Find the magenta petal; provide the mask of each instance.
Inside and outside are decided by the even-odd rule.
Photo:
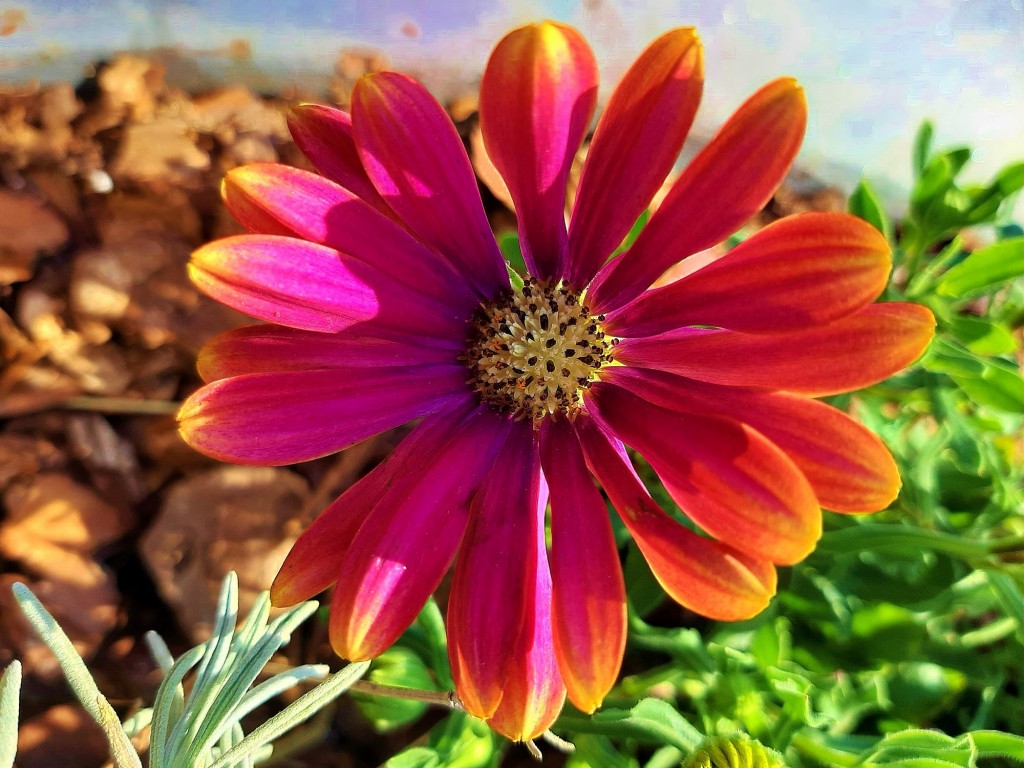
[[[294,108],[288,119],[288,126],[295,143],[320,173],[353,193],[389,217],[394,214],[378,193],[367,175],[358,155],[352,131],[351,115],[339,109],[319,104],[303,104]]]
[[[532,426],[519,423],[514,426],[473,506],[470,527],[458,557],[448,608],[449,656],[458,692],[468,711],[479,717],[489,717],[499,704],[520,633],[531,619],[527,614],[533,603],[533,580],[537,569],[538,537],[543,538],[543,530],[536,518],[541,482],[538,451]]]
[[[383,72],[359,79],[353,94],[353,123],[357,147],[367,173],[384,199],[418,238],[444,255],[482,296],[491,297],[509,285],[508,274],[484,211],[478,187],[468,156],[452,122],[441,105],[416,81],[399,73]]]
[[[576,707],[586,712],[594,712],[614,684],[620,668],[626,642],[626,598],[619,556],[605,503],[587,469],[575,431],[566,420],[544,422],[541,440],[542,463],[551,494],[551,517],[553,601],[552,607],[555,649],[570,699]]]
[[[420,422],[383,462],[361,478],[325,509],[297,539],[274,581],[271,591],[272,602],[278,606],[290,606],[313,597],[334,583],[348,548],[360,527],[368,518],[397,478],[421,472],[425,456],[435,456],[451,434],[451,426],[461,421],[467,408],[460,410],[448,410],[433,414]]]
[[[409,342],[373,338],[344,333],[334,334],[300,330],[274,325],[256,325],[229,330],[213,338],[201,349],[197,363],[200,375],[207,382],[244,374],[308,370],[327,368],[367,368],[454,363],[461,347],[455,339],[450,348],[419,345]]]
[[[534,525],[540,534],[533,537],[536,550],[535,568],[527,576],[530,589],[523,625],[520,630],[517,645],[507,665],[508,671],[500,703],[488,722],[496,731],[516,742],[530,741],[541,735],[554,723],[561,711],[566,693],[553,645],[552,607],[552,582],[543,535],[546,497],[541,493],[534,514]]]
[[[202,247],[193,253],[189,268],[191,279],[204,293],[229,306],[259,319],[294,328],[325,332],[348,330],[371,336],[415,339],[430,345],[430,337],[463,338],[467,310],[432,301],[419,292],[388,277],[370,265],[329,248],[292,238],[260,235],[243,235],[218,240]]]
[[[479,299],[459,273],[435,253],[421,244],[399,225],[344,188],[310,172],[278,164],[252,164],[235,169],[226,176],[222,190],[225,202],[236,219],[253,232],[288,235],[327,246],[369,264],[389,277],[441,302],[472,307]]]
[[[566,25],[548,21],[514,29],[499,42],[489,60],[481,83],[480,106],[481,129],[488,154],[508,186],[517,214],[522,252],[531,273],[545,280],[564,276],[567,244],[565,209],[567,177],[595,108],[599,72],[592,52],[579,32]]]
[[[663,481],[671,496],[686,514],[710,535],[746,553],[784,565],[799,561],[811,551],[821,534],[821,511],[810,484],[792,461],[776,446],[747,425],[718,415],[673,412],[652,404],[614,385],[601,381],[588,392],[596,413],[622,440],[640,452]]]
[[[304,461],[337,452],[368,437],[469,397],[465,382],[465,369],[460,365],[399,367],[375,369],[360,368],[250,374],[217,381],[201,388],[184,403],[178,416],[182,437],[196,449],[219,460],[242,464],[281,465]]]
[[[508,432],[509,423],[482,406],[461,420],[453,419],[445,431],[447,439],[437,442],[431,449],[418,451],[419,464],[396,476],[369,520],[362,526],[346,552],[334,594],[330,625],[332,646],[345,658],[360,660],[376,657],[394,642],[417,615],[446,572],[462,538],[470,515],[470,503]]]

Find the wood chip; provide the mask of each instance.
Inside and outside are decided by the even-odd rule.
[[[181,625],[198,641],[207,637],[221,582],[228,570],[236,570],[239,578],[241,611],[248,610],[257,594],[268,587],[298,534],[309,521],[302,519],[301,513],[309,491],[306,481],[290,470],[262,467],[225,466],[193,475],[174,484],[167,494],[160,515],[141,540],[141,553],[165,601],[174,608]]]

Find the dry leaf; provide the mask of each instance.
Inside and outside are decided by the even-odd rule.
[[[306,523],[301,514],[309,490],[304,479],[287,469],[259,467],[225,466],[194,475],[178,482],[170,489],[158,518],[141,540],[141,553],[164,598],[176,611],[180,623],[198,642],[210,632],[209,618],[213,615],[221,581],[229,570],[236,570],[239,578],[241,611],[247,611],[260,591],[267,589],[292,544]]]
[[[32,274],[32,267],[37,257],[57,251],[67,242],[69,235],[68,228],[62,219],[33,194],[14,192],[0,188],[0,285],[8,285],[29,279]]]
[[[17,760],[18,768],[98,768],[105,760],[108,754],[107,742],[98,726],[79,705],[58,705],[23,723],[19,730]]]
[[[0,527],[0,554],[19,563],[23,576],[9,574],[0,579],[0,604],[3,608],[1,626],[28,667],[43,675],[57,675],[57,669],[50,653],[29,628],[14,603],[9,588],[14,581],[25,581],[53,615],[83,656],[89,658],[117,620],[118,594],[110,574],[90,558],[99,548],[124,535],[128,528],[125,516],[87,487],[79,484],[62,474],[41,473],[25,482],[12,484],[2,498],[8,514]]]
[[[36,281],[26,286],[19,294],[17,320],[49,360],[77,381],[81,388],[90,393],[107,395],[120,394],[126,389],[131,377],[122,353],[114,345],[98,345],[90,343],[80,332],[68,328],[63,316],[64,310],[63,302],[53,296],[49,286],[37,285]]]
[[[12,485],[2,497],[8,514],[0,526],[0,553],[11,559],[17,560],[36,573],[46,574],[62,568],[60,560],[70,553],[89,557],[101,547],[123,536],[129,528],[129,521],[123,513],[99,497],[93,490],[72,480],[64,474],[40,473],[29,481]]]
[[[70,415],[67,426],[69,452],[87,468],[94,486],[102,492],[105,497],[124,501],[127,506],[139,501],[146,493],[134,447],[130,442],[115,431],[108,420],[99,414],[82,414]]]
[[[31,476],[43,471],[56,469],[65,463],[65,458],[55,445],[45,439],[28,435],[10,434],[0,434],[0,490],[6,487],[11,480],[20,476]]]
[[[195,181],[198,173],[209,168],[209,156],[196,146],[196,137],[184,120],[176,116],[167,116],[150,123],[137,123],[129,125],[125,131],[119,151],[109,167],[109,172],[115,183],[123,181],[143,182],[156,181],[175,184],[181,184]]]
[[[104,198],[104,205],[96,225],[100,241],[105,245],[111,246],[136,242],[140,237],[148,235],[160,238],[177,237],[192,245],[199,245],[204,239],[200,213],[184,191],[177,189],[161,190],[160,195],[114,192]]]

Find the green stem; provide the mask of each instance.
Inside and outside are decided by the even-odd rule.
[[[820,549],[833,552],[863,550],[908,549],[928,549],[958,556],[964,559],[979,558],[997,553],[1014,552],[1024,550],[1024,536],[1011,536],[988,540],[976,540],[938,531],[883,524],[865,524],[830,532],[823,540]]]
[[[463,706],[453,691],[431,691],[394,686],[363,680],[359,680],[351,686],[351,691],[369,695],[382,696],[417,701],[446,708],[462,710]]]
[[[67,409],[103,413],[137,415],[167,415],[176,413],[180,408],[180,402],[131,398],[91,396],[78,396],[59,403],[59,407]]]

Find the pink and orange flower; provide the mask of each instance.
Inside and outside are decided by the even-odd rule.
[[[794,564],[810,553],[821,533],[821,508],[847,513],[882,510],[899,492],[898,470],[881,440],[843,413],[812,398],[858,389],[887,378],[919,356],[933,335],[929,310],[912,304],[874,303],[888,281],[891,251],[879,232],[848,214],[809,213],[776,221],[715,261],[665,286],[649,288],[670,266],[725,239],[761,209],[787,173],[802,140],[807,113],[803,91],[791,78],[772,81],[747,100],[685,170],[630,249],[612,256],[672,169],[698,106],[703,84],[703,51],[692,29],[676,29],[657,39],[625,74],[597,124],[568,226],[564,215],[567,175],[594,114],[598,80],[594,56],[577,30],[550,21],[514,30],[497,45],[481,85],[480,121],[487,150],[515,202],[522,250],[532,277],[513,283],[494,239],[463,144],[442,106],[417,82],[393,71],[366,76],[355,87],[351,114],[318,105],[297,108],[290,123],[295,140],[320,174],[278,165],[251,165],[227,174],[225,203],[250,232],[199,248],[189,269],[204,292],[265,322],[217,336],[198,361],[205,384],[180,410],[181,434],[198,450],[225,461],[276,466],[320,457],[412,420],[418,423],[388,458],[329,506],[297,541],[272,588],[277,605],[293,604],[334,585],[329,637],[340,656],[355,660],[376,657],[399,637],[456,562],[447,612],[451,667],[464,707],[512,739],[531,740],[553,723],[566,695],[584,712],[596,709],[617,678],[626,636],[626,600],[620,561],[600,485],[670,597],[714,620],[742,620],[763,610],[776,589],[776,565]],[[703,536],[678,522],[656,504],[640,480],[626,446],[644,458]]]

